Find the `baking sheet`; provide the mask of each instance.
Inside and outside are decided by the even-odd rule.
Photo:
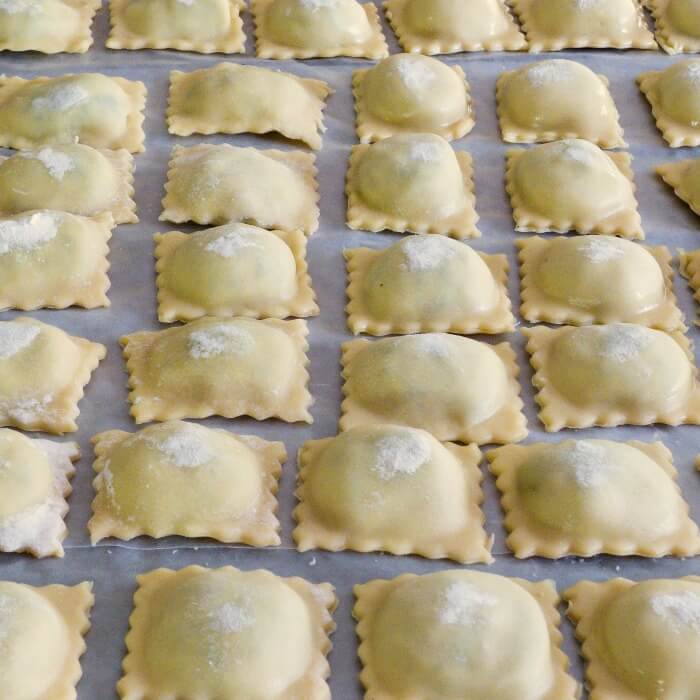
[[[144,81],[148,88],[146,153],[136,156],[136,196],[140,223],[117,228],[110,244],[111,309],[39,311],[29,315],[105,344],[109,354],[93,376],[80,407],[79,432],[63,439],[78,439],[82,451],[70,503],[65,560],[35,560],[28,556],[0,555],[0,577],[36,585],[94,580],[96,600],[79,689],[80,699],[115,699],[136,574],[160,567],[179,568],[193,563],[214,567],[229,564],[246,569],[265,567],[279,574],[333,582],[339,595],[330,684],[335,699],[361,698],[352,612],[352,584],[408,572],[424,573],[457,566],[450,562],[376,554],[295,552],[291,539],[296,450],[306,440],[336,434],[340,400],[339,345],[350,337],[345,325],[345,271],[341,250],[354,246],[385,247],[398,240],[399,235],[352,232],[344,227],[344,177],[350,146],[356,143],[350,81],[352,69],[370,64],[361,60],[262,61],[253,58],[252,19],[246,14],[247,50],[246,56],[207,56],[161,51],[105,51],[108,22],[106,6],[95,19],[95,44],[86,55],[1,55],[0,72],[30,77],[92,70]],[[105,429],[136,429],[128,413],[126,376],[117,337],[140,329],[157,329],[152,234],[175,227],[157,222],[170,149],[177,143],[191,145],[202,142],[286,148],[297,147],[279,138],[250,136],[177,138],[167,135],[165,116],[169,70],[190,70],[213,65],[223,60],[269,66],[328,81],[335,91],[328,104],[323,151],[318,152],[321,228],[309,241],[309,267],[322,313],[310,321],[311,390],[315,398],[313,426],[268,421],[209,419],[205,424],[285,442],[290,457],[284,468],[279,496],[283,546],[265,550],[174,537],[161,540],[141,538],[125,544],[110,540],[90,547],[86,526],[93,497],[90,436]],[[668,149],[655,129],[648,106],[633,82],[639,72],[666,67],[678,59],[659,52],[588,52],[545,54],[575,59],[608,76],[631,152],[643,225],[649,243],[689,249],[700,247],[700,221],[651,171],[657,163],[697,156],[698,149]],[[505,150],[511,146],[501,142],[495,115],[495,80],[501,72],[538,59],[535,55],[491,53],[440,57],[465,68],[476,107],[476,128],[454,145],[474,156],[477,208],[483,237],[470,243],[479,251],[507,253],[510,261],[509,292],[516,309],[519,301],[512,218],[503,184]],[[505,549],[501,515],[493,479],[485,470],[487,531],[495,533],[495,564],[474,569],[532,579],[554,578],[560,590],[583,578],[602,580],[622,574],[634,579],[700,574],[700,559],[649,560],[604,556],[553,562],[541,559],[515,560]],[[694,471],[693,461],[700,448],[700,426],[599,429],[545,434],[537,420],[529,366],[520,333],[480,338],[494,343],[506,339],[516,346],[530,434],[527,442],[558,441],[571,436],[664,441],[673,452],[683,492],[695,520],[700,522],[700,475]],[[686,283],[677,273],[674,287],[689,324],[697,313]],[[582,668],[569,622],[564,622],[565,649],[577,679],[582,680]],[[382,19],[392,53],[399,51],[393,33]],[[697,344],[699,332],[694,325],[688,333]],[[5,321],[20,314],[9,312],[0,316]]]

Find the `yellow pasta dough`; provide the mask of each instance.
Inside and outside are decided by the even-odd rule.
[[[388,56],[388,48],[382,32],[376,7],[371,1],[361,5],[357,0],[252,0],[251,5],[255,20],[257,56],[261,58],[283,59],[345,56],[378,59]]]
[[[30,79],[0,76],[0,146],[18,149],[30,149],[45,145],[80,143],[97,148],[124,149],[132,153],[144,151],[145,136],[142,127],[146,97],[146,89],[143,83],[96,73],[82,73]]]
[[[700,577],[689,576],[678,579],[651,579],[639,582],[618,578],[600,583],[583,580],[563,593],[569,604],[568,615],[576,625],[576,635],[582,643],[582,655],[588,663],[586,675],[592,698],[630,700],[651,700],[657,698],[692,699],[700,686]]]
[[[374,341],[356,340],[342,344],[342,357],[345,399],[341,405],[340,430],[383,422],[425,429],[439,440],[451,440],[481,444],[519,441],[527,435],[526,422],[522,411],[514,352],[508,343],[494,345],[443,333],[429,333]]]
[[[619,238],[608,236],[581,236],[574,238],[559,237],[548,239],[534,237],[517,240],[522,283],[521,296],[521,313],[527,321],[579,325],[598,323],[628,322],[668,330],[684,329],[683,317],[677,305],[673,289],[673,273],[670,253],[665,246],[647,247]]]
[[[346,249],[345,254],[348,271],[348,326],[353,333],[367,333],[371,335],[403,334],[430,331],[439,331],[463,334],[478,333],[501,333],[515,330],[506,287],[508,264],[506,256],[478,253],[465,244],[444,236],[408,236],[383,251],[364,248]]]
[[[105,45],[112,49],[172,49],[205,53],[243,53],[245,49],[245,35],[240,14],[245,5],[244,0],[110,0],[111,32]]]
[[[60,434],[77,430],[78,403],[93,371],[106,354],[106,349],[103,345],[69,335],[58,328],[30,318],[17,318],[11,321],[0,322],[0,425]]]
[[[335,437],[306,442],[299,451],[299,486],[297,493],[300,503],[293,514],[298,523],[293,535],[300,552],[316,547],[336,551],[348,549],[364,552],[381,550],[400,555],[414,553],[430,558],[448,558],[465,563],[493,561],[490,554],[491,540],[483,529],[484,517],[479,507],[483,498],[480,486],[481,473],[478,467],[481,455],[477,447],[441,443],[424,430],[390,425],[370,425],[354,428]]]
[[[530,149],[511,150],[507,154],[506,188],[510,198],[516,230],[526,232],[567,232],[608,234],[631,238],[644,238],[634,193],[635,187],[632,179],[631,156],[623,152],[607,153],[588,141],[577,139],[567,139],[536,146]]]
[[[232,418],[247,414],[258,420],[275,417],[288,422],[300,421],[313,422],[309,410],[312,400],[308,387],[307,327],[305,321],[255,320],[243,318],[226,319],[204,318],[188,324],[161,331],[143,331],[120,338],[129,374],[131,412],[137,423],[184,418],[201,418],[216,415]]]
[[[700,303],[700,250],[692,251],[680,251],[680,267],[681,273],[687,280],[694,294],[694,299]],[[699,324],[698,319],[695,324]]]
[[[607,440],[567,440],[556,444],[507,445],[487,453],[502,496],[509,547],[519,559],[535,556],[554,558],[570,555],[591,556],[601,553],[655,557],[670,555],[685,557],[700,553],[700,537],[697,527],[688,516],[688,508],[675,482],[677,475],[670,452],[662,443],[614,442]]]
[[[497,80],[497,93],[498,113],[503,141],[517,143],[549,142],[567,138],[581,138],[592,142],[603,148],[626,147],[619,121],[619,115],[608,88],[608,81],[605,76],[596,74],[583,64],[565,59],[553,59],[527,64],[520,68],[502,73]]]
[[[208,570],[197,565],[178,570],[158,569],[138,577],[139,587],[134,597],[134,612],[130,619],[131,628],[126,640],[128,653],[124,661],[124,675],[117,685],[121,700],[181,698],[208,700],[231,698],[328,700],[330,694],[326,679],[330,672],[326,657],[331,647],[329,636],[335,627],[330,614],[338,604],[332,587],[329,583],[313,584],[301,578],[281,578],[266,570],[240,571],[232,567]]]
[[[77,697],[76,686],[82,675],[80,659],[85,650],[84,636],[90,627],[89,612],[94,602],[91,583],[84,582],[74,586],[50,585],[39,587],[7,581],[0,581],[0,628],[4,631],[0,643],[0,672],[2,697],[8,700],[71,700]]]
[[[391,700],[408,699],[453,700],[458,697],[476,700],[573,700],[579,696],[578,684],[567,674],[568,660],[560,648],[559,615],[556,608],[559,599],[552,581],[533,582],[468,570],[449,570],[423,575],[405,574],[392,580],[373,580],[353,588],[357,599],[353,614],[358,621],[359,655],[363,668],[360,678],[366,690],[365,700]]]
[[[694,213],[700,215],[700,158],[690,160],[679,160],[662,164],[656,167],[655,171],[665,183],[672,187],[677,197],[687,204]]]
[[[101,5],[101,0],[0,0],[0,51],[35,51],[47,54],[63,53],[85,53],[92,43],[91,24],[95,13]]]
[[[645,0],[645,4],[651,12],[656,22],[656,39],[663,50],[670,54],[700,52],[700,2],[696,0]]]
[[[388,230],[406,232],[443,234],[456,238],[479,237],[472,174],[472,158],[464,151],[455,152],[447,141],[438,135],[410,133],[396,135],[371,145],[361,144],[352,148],[347,175],[346,192],[348,200],[347,223],[350,228],[374,231]]]
[[[168,116],[169,133],[188,136],[194,133],[210,134],[217,133],[260,133],[277,132],[288,138],[303,141],[315,149],[320,149],[325,100],[332,91],[327,83],[319,80],[305,79],[292,74],[255,66],[247,66],[230,63],[222,63],[215,66],[186,73],[179,71],[171,71]]]
[[[97,475],[94,481],[96,496],[93,502],[93,516],[88,524],[93,544],[109,536],[125,540],[142,535],[158,538],[173,535],[192,537],[209,537],[225,542],[242,542],[260,547],[279,544],[279,523],[275,516],[277,483],[286,454],[283,443],[270,442],[251,436],[242,436],[176,420],[147,427],[135,434],[114,430],[95,435],[92,440],[97,458],[94,465]]]
[[[386,13],[401,46],[406,51],[427,54],[444,54],[468,51],[512,51],[524,49],[526,45],[525,38],[513,20],[508,5],[502,0],[471,0],[467,2],[460,0],[385,0],[384,5]]]
[[[541,409],[539,415],[547,431],[557,431],[565,427],[582,428],[594,426],[641,425],[660,423],[671,425],[700,424],[700,389],[697,384],[697,373],[687,338],[678,331],[668,333],[637,325],[621,323],[599,326],[548,328],[542,326],[523,330],[528,339],[527,349],[534,369],[533,384],[539,390],[535,398]]]

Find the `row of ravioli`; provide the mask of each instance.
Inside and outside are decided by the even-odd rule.
[[[384,10],[403,50],[428,54],[443,54],[474,51],[557,51],[569,48],[661,49],[671,54],[700,51],[700,3],[693,0],[404,0],[384,0]],[[376,59],[389,55],[377,8],[371,1],[361,5],[357,0],[252,0],[251,9],[254,16],[257,56],[278,59],[346,56]],[[246,39],[241,15],[246,8],[245,0],[109,0],[112,29],[105,46],[112,49],[169,49],[207,53],[244,53]],[[0,5],[0,51],[86,52],[92,43],[91,24],[102,0],[1,0]],[[656,41],[648,26],[645,9],[653,15],[656,25]]]
[[[322,700],[329,698],[331,636],[336,627],[332,616],[339,602],[332,584],[281,577],[268,570],[243,571],[229,566],[217,569],[191,566],[179,570],[157,569],[138,576],[121,678],[116,687],[121,698],[298,698]],[[569,673],[569,660],[562,648],[560,597],[552,581],[533,581],[468,570],[446,570],[422,575],[406,574],[390,580],[376,579],[354,586],[360,679],[368,698],[476,698],[504,700],[576,700],[582,688]],[[562,593],[587,662],[587,678],[593,697],[654,698],[667,691],[680,698],[692,698],[700,682],[700,576],[673,579],[581,581]],[[7,624],[4,638],[14,652],[0,656],[0,669],[7,698],[75,697],[94,598],[91,584],[34,586],[0,581],[0,600]]]

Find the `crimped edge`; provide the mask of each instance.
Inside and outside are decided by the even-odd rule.
[[[690,287],[693,292],[693,297],[697,303],[700,303],[700,249],[687,252],[683,250],[679,250],[680,271],[682,276],[687,280]],[[700,321],[696,319],[695,324],[700,326]]]
[[[658,44],[665,52],[672,55],[682,53],[696,53],[700,52],[700,39],[684,34],[673,27],[667,17],[666,12],[668,5],[668,0],[643,0],[643,3],[654,18],[656,31],[655,36]]]
[[[687,159],[678,161],[668,162],[660,165],[655,168],[655,173],[669,186],[673,189],[675,195],[689,207],[696,215],[700,216],[700,202],[694,202],[692,197],[684,185],[683,178],[688,169],[695,161],[695,159]]]

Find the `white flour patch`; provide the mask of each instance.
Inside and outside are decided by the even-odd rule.
[[[69,84],[65,85],[60,85],[49,89],[45,95],[34,98],[31,103],[31,107],[38,111],[66,111],[75,107],[88,100],[89,94],[82,86],[74,84]]]
[[[624,363],[636,359],[642,351],[650,345],[653,339],[652,332],[648,329],[631,325],[594,326],[591,330],[598,335],[598,345],[600,355],[615,362]]]
[[[419,57],[408,55],[399,60],[395,66],[395,71],[405,87],[412,91],[419,91],[429,87],[436,77],[435,72],[430,65]]]
[[[150,445],[162,453],[171,465],[182,468],[196,468],[210,461],[214,456],[197,428],[188,424],[183,424],[174,432],[162,438],[150,434],[145,438]]]
[[[700,635],[700,594],[690,591],[685,591],[677,593],[666,593],[653,596],[650,601],[652,611],[663,619],[675,633],[679,634],[690,631]]]
[[[48,394],[42,397],[32,397],[18,400],[11,403],[4,403],[0,405],[4,413],[14,420],[24,424],[30,424],[41,419],[47,419],[52,417],[53,413],[50,407],[53,401],[53,396]]]
[[[339,0],[298,0],[300,6],[313,12],[323,9],[328,8],[333,8],[337,7]]]
[[[533,87],[539,87],[572,80],[572,73],[569,65],[566,61],[554,59],[534,64],[525,69],[525,74],[528,80]]]
[[[584,259],[593,264],[600,264],[623,258],[625,254],[623,247],[613,237],[597,236],[585,238],[578,248]]]
[[[424,354],[442,358],[446,358],[450,356],[450,348],[448,336],[435,333],[433,334],[423,334],[410,336],[410,347],[414,349],[418,352]]]
[[[255,341],[252,335],[245,329],[233,326],[223,325],[216,325],[191,332],[188,338],[189,355],[196,359],[205,359],[224,354],[246,355],[255,348]]]
[[[593,146],[588,143],[573,139],[565,139],[555,144],[554,149],[565,159],[579,163],[591,167],[599,162],[598,153]]]
[[[255,617],[247,605],[241,605],[229,602],[224,604],[211,614],[210,618],[211,628],[215,631],[221,633],[237,633],[251,627],[255,624]]]
[[[375,446],[376,451],[375,462],[372,469],[382,480],[388,481],[399,475],[411,475],[417,472],[430,459],[431,453],[430,447],[424,436],[406,431],[399,434],[386,436],[378,440]]]
[[[225,258],[230,258],[243,248],[263,248],[259,239],[260,235],[255,228],[242,225],[230,231],[224,233],[220,236],[208,242],[203,248],[208,252],[213,253]]]
[[[58,221],[55,215],[43,212],[37,212],[32,214],[18,217],[13,220],[0,221],[0,255],[22,251],[28,251],[41,247],[53,239],[58,231]],[[23,326],[28,329],[32,326]]]
[[[0,0],[0,11],[9,14],[27,14],[35,16],[43,13],[43,7],[34,0]]]
[[[441,603],[438,608],[438,620],[443,624],[466,626],[471,626],[482,623],[488,615],[488,609],[494,607],[498,602],[496,597],[481,590],[473,584],[466,582],[453,582],[444,590]]]
[[[412,272],[431,270],[438,268],[447,262],[455,252],[444,237],[433,235],[420,236],[416,235],[403,239],[400,244],[401,250],[405,259],[404,268]]]
[[[41,332],[41,327],[36,325],[14,322],[7,322],[0,324],[0,359],[8,359],[32,344],[36,338]]]
[[[431,140],[416,140],[410,144],[408,150],[408,155],[411,160],[429,163],[435,163],[441,160],[443,150],[441,142]]]
[[[67,172],[72,171],[75,167],[75,161],[67,154],[48,147],[38,151],[24,152],[17,153],[21,157],[40,161],[44,166],[51,177],[58,180],[62,180]]]
[[[694,61],[689,63],[685,67],[685,72],[688,82],[695,86],[700,84],[700,61]]]
[[[607,452],[604,446],[588,441],[582,440],[569,445],[561,445],[556,448],[561,464],[570,470],[577,484],[585,488],[592,488],[604,485],[607,481],[607,476],[612,467],[607,460]]]

